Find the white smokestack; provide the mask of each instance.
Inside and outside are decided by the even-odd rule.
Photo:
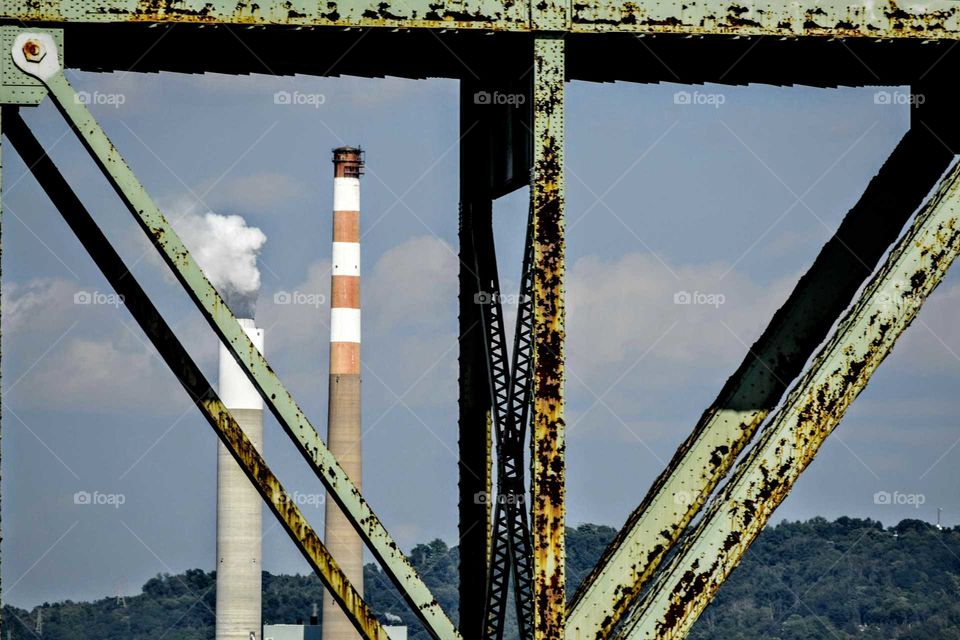
[[[262,508],[259,494],[225,446],[218,442],[217,467],[217,572],[215,640],[257,640],[261,638],[262,536]],[[257,349],[264,353],[264,332],[255,325],[253,318],[260,285],[260,274],[256,260],[267,238],[260,229],[248,226],[242,217],[208,212],[203,215],[187,214],[176,222],[178,232],[207,277],[220,293]],[[262,452],[263,424],[263,400],[226,346],[221,343],[219,351],[219,396],[256,449]]]
[[[261,498],[223,443],[218,443],[217,470],[218,485],[217,498],[217,567],[215,640],[249,640],[252,634],[261,639],[262,533]],[[225,345],[221,344],[219,355],[219,394],[224,403],[257,450],[262,452],[263,420],[263,400]],[[251,319],[239,319],[240,323],[256,347],[263,353],[264,335]]]

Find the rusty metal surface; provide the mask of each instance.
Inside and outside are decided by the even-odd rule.
[[[310,26],[473,29],[507,31],[616,32],[658,34],[919,39],[957,39],[960,35],[960,8],[956,2],[941,0],[852,2],[848,0],[820,0],[745,2],[730,0],[335,0],[262,0],[258,2],[238,0],[6,0],[0,9],[0,19],[51,23],[132,22],[221,24],[299,27]]]
[[[653,583],[649,592],[631,613],[619,637],[630,640],[683,638],[798,479],[897,340],[914,318],[928,295],[934,290],[960,251],[960,166],[954,167],[855,303],[767,427],[682,548]]]
[[[561,640],[564,635],[565,612],[565,501],[564,376],[564,261],[565,245],[564,222],[564,81],[565,43],[562,37],[539,37],[534,40],[533,97],[533,167],[531,184],[534,248],[533,267],[534,339],[531,496],[534,581],[534,640]]]
[[[4,110],[6,133],[28,167],[117,293],[123,297],[125,307],[139,324],[196,405],[284,527],[297,547],[336,600],[359,633],[367,640],[390,640],[374,614],[351,584],[291,498],[228,410],[124,263],[16,111]]]
[[[875,177],[779,311],[700,420],[613,541],[574,598],[567,625],[567,640],[601,639],[607,637],[724,476],[817,347],[823,342],[837,317],[846,309],[856,292],[950,164],[954,156],[928,127],[919,125],[910,129]]]
[[[64,76],[55,59],[61,53],[47,35],[49,50],[40,66],[24,63],[21,68],[43,79],[54,102],[144,232],[178,279],[222,342],[226,345],[311,468],[350,521],[430,634],[438,640],[459,640],[459,634],[453,624],[359,491],[338,463],[303,412],[259,351],[253,344],[217,291],[210,283],[177,234]],[[19,37],[34,38],[33,34],[25,31]]]
[[[640,33],[664,33],[698,35],[725,34],[744,36],[774,36],[791,37],[810,36],[854,38],[937,38],[956,39],[960,34],[960,5],[948,0],[933,0],[914,2],[902,2],[895,0],[876,0],[872,2],[861,2],[805,0],[800,2],[713,0],[688,0],[669,2],[626,0],[573,0],[572,31],[632,31]]]
[[[257,1],[229,0],[6,0],[0,9],[0,17],[29,22],[147,22],[289,26],[382,27],[484,29],[525,29],[528,22],[528,8],[524,3],[513,0],[264,0]]]

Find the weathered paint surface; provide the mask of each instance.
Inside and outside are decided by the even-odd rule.
[[[189,355],[83,205],[17,113],[10,112],[8,133],[18,152],[112,286],[124,299],[124,306],[133,316],[222,441],[227,447],[319,577],[344,610],[359,633],[367,640],[390,640],[374,614],[351,584],[257,450],[221,401],[199,368]]]
[[[842,0],[820,0],[745,2],[726,0],[523,0],[279,0],[98,0],[92,3],[73,0],[6,0],[0,9],[0,18],[29,22],[170,22],[216,24],[474,29],[516,31],[625,32],[641,33],[708,34],[842,37],[946,39],[960,39],[960,8],[955,1],[943,0],[849,2]]]
[[[63,75],[60,71],[45,81],[51,97],[100,167],[111,184],[224,344],[228,346],[286,432],[378,560],[430,634],[438,640],[460,640],[457,630],[345,472],[332,455],[312,425],[250,339],[161,212]]]
[[[897,0],[877,0],[870,2],[821,1],[779,2],[772,0],[757,2],[722,0],[685,0],[681,2],[665,2],[629,0],[573,0],[572,30],[629,31],[644,33],[723,34],[746,36],[770,35],[788,37],[805,36],[895,38],[957,38],[960,34],[960,5],[948,0],[933,0],[914,2],[901,2]]]
[[[574,599],[567,623],[567,640],[603,639],[608,636],[640,593],[661,562],[778,402],[845,309],[914,213],[951,164],[954,156],[928,127],[918,125],[909,130],[786,301],[707,410],[605,552],[597,566],[584,581]]]
[[[300,26],[511,29],[523,30],[528,21],[527,6],[515,0],[266,0],[257,1],[237,0],[99,0],[95,2],[77,2],[73,0],[5,0],[0,17],[26,21],[61,22],[138,22]]]
[[[765,431],[682,549],[655,581],[649,593],[631,613],[620,636],[632,640],[656,638],[662,640],[683,638],[798,479],[895,343],[914,318],[928,295],[934,290],[960,251],[960,167],[956,165],[851,309]]]
[[[545,37],[534,40],[533,99],[533,168],[531,190],[534,244],[533,275],[534,318],[532,452],[532,527],[534,582],[534,640],[561,640],[564,635],[565,609],[565,526],[564,351],[564,179],[563,172],[565,43],[561,37]]]

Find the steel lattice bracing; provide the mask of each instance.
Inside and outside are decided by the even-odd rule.
[[[512,367],[507,362],[502,300],[497,269],[491,217],[487,214],[473,223],[473,248],[478,285],[476,298],[484,331],[497,447],[497,493],[492,499],[494,516],[491,540],[491,554],[486,596],[483,637],[487,640],[502,640],[510,578],[513,580],[519,635],[522,640],[532,639],[532,582],[531,547],[524,476],[526,427],[530,404],[532,349],[532,281],[530,271],[532,256],[532,220],[528,221],[514,342]]]

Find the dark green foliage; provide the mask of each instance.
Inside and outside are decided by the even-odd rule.
[[[906,520],[888,530],[876,521],[842,517],[833,522],[818,517],[806,522],[782,523],[763,532],[692,630],[689,640],[853,640],[960,640],[960,529],[937,530],[935,526],[916,520]]]
[[[783,523],[764,532],[693,629],[690,640],[960,640],[960,528],[941,531],[922,521],[906,520],[888,530],[876,521],[842,518],[832,522],[819,518],[805,522]],[[208,640],[212,638],[215,600],[215,574],[192,569],[178,576],[161,575],[146,582],[140,595],[125,598],[125,607],[114,597],[88,603],[46,603],[29,611],[3,606],[3,629],[14,640],[37,640],[35,629],[38,609],[43,609],[43,640]],[[263,614],[265,623],[307,621],[313,604],[321,602],[323,587],[316,576],[279,576],[263,573]],[[456,621],[459,550],[436,540],[413,548],[410,559],[445,611]],[[610,527],[583,524],[567,533],[568,596],[584,579],[616,532]],[[380,614],[398,616],[409,628],[411,640],[427,640],[427,636],[386,576],[372,563],[364,568],[366,601]],[[512,610],[508,612],[506,638],[515,637],[515,621]]]

